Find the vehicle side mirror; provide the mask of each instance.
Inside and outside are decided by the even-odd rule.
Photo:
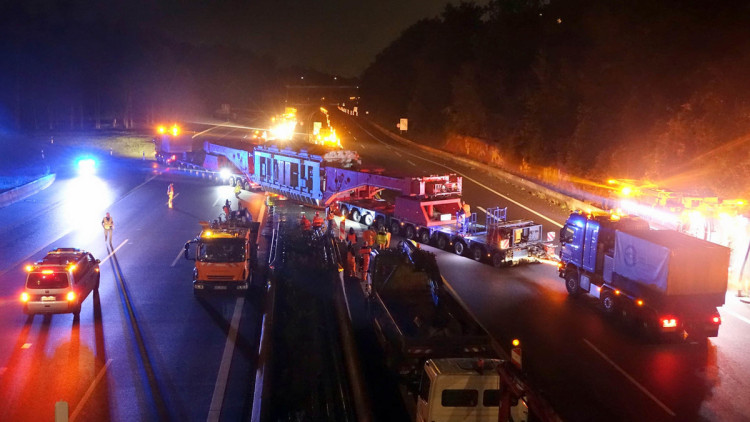
[[[185,243],[184,248],[184,258],[187,260],[195,260],[195,258],[190,258],[189,255],[190,244],[194,242],[193,241],[189,241]]]
[[[96,263],[99,264],[101,263],[101,260],[100,259],[96,259]]]

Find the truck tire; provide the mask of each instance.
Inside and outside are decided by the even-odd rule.
[[[463,256],[467,249],[467,248],[466,244],[462,241],[458,241],[453,244],[454,251],[458,256]]]
[[[569,271],[566,275],[565,279],[566,289],[571,297],[575,297],[579,295],[581,291],[579,277],[577,271]]]
[[[474,245],[471,249],[471,258],[480,263],[483,259],[485,254],[484,250],[481,246],[477,245]]]
[[[359,222],[361,217],[361,214],[359,210],[355,208],[351,212],[351,219],[356,222]]]
[[[449,243],[449,242],[446,236],[442,234],[438,234],[437,239],[437,245],[436,245],[439,249],[446,250]]]
[[[617,310],[616,298],[614,294],[611,290],[606,290],[601,293],[600,299],[602,308],[605,314],[610,315],[614,315]]]
[[[392,234],[397,235],[401,234],[400,233],[400,223],[397,221],[392,221],[390,226],[390,230]]]
[[[361,221],[364,225],[369,226],[370,226],[373,224],[374,220],[374,218],[372,214],[371,213],[367,213],[362,216]]]
[[[410,225],[410,224],[405,227],[405,236],[407,239],[414,240],[416,235],[416,231],[414,227],[414,226]]]
[[[349,211],[347,206],[346,205],[342,205],[340,206],[340,210],[342,217],[342,218],[346,219],[348,217],[348,213]]]
[[[501,251],[497,251],[492,254],[492,264],[495,268],[499,268],[505,265],[505,255]]]
[[[424,229],[420,231],[419,236],[419,240],[421,243],[429,245],[430,243],[430,235],[429,230]]]

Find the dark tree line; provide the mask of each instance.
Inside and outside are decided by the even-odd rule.
[[[428,140],[459,134],[483,139],[504,151],[508,158],[542,166],[554,166],[581,176],[659,178],[666,183],[705,181],[720,193],[747,193],[743,179],[750,169],[750,13],[749,2],[693,0],[494,0],[485,8],[469,2],[447,7],[440,17],[415,23],[376,57],[361,77],[362,108],[390,128],[401,117],[408,117],[411,136]]]
[[[225,102],[240,108],[257,109],[283,101],[283,72],[276,69],[273,59],[258,56],[249,51],[231,47],[212,45],[196,46],[173,41],[159,26],[135,21],[113,21],[81,18],[81,9],[35,10],[32,3],[17,2],[0,7],[0,132],[59,129],[84,129],[116,126],[127,129],[149,125],[165,120],[210,115]]]

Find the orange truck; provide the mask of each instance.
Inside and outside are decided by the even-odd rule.
[[[245,291],[249,288],[257,261],[257,241],[260,223],[242,220],[237,218],[232,218],[227,221],[216,221],[212,223],[201,221],[201,233],[194,239],[185,243],[184,258],[195,262],[193,281],[193,292],[197,295],[201,292],[208,290],[228,290],[240,292]],[[191,245],[195,245],[193,257],[190,255]]]

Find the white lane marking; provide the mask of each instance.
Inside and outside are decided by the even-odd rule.
[[[174,267],[179,259],[183,256],[184,252],[184,248],[178,252],[178,253],[176,257],[170,266],[170,267]]]
[[[365,149],[366,149],[366,146],[362,143],[360,143],[360,148]]]
[[[642,385],[608,357],[596,347],[586,339],[584,337],[583,341],[606,361],[611,365],[624,376],[639,389],[650,398],[659,406],[672,417],[676,416],[674,412],[658,399]]]
[[[353,138],[356,142],[357,138],[353,136]]]
[[[463,178],[471,181],[493,193],[530,212],[546,220],[556,226],[562,228],[564,225],[526,206],[510,198],[483,184],[477,180],[465,175],[459,171],[441,163],[431,160],[410,152],[402,150],[406,154],[411,155],[422,160],[435,164],[462,176]],[[383,144],[390,149],[389,145],[375,136],[360,125],[360,128],[371,136],[375,140]]]
[[[123,242],[108,255],[103,259],[101,260],[100,264],[104,263],[105,262],[117,251],[121,248],[127,243],[129,239],[125,239]]]
[[[77,405],[70,417],[68,422],[74,422],[77,417],[88,399],[89,399],[94,390],[96,386],[100,381],[103,377],[113,360],[114,359],[109,358],[106,363],[100,370],[95,378],[80,401]]]
[[[413,162],[409,160],[405,160],[410,164],[411,164],[411,165],[416,167],[416,164]]]
[[[484,207],[477,206],[478,209],[482,211],[482,212],[486,214],[487,213],[486,209],[482,208]]]
[[[195,138],[201,135],[217,128],[222,127],[221,125],[216,125],[205,130],[197,133],[192,136],[192,138]]]
[[[395,150],[393,151],[397,156],[402,157],[402,154],[399,152]]]
[[[721,311],[722,313],[725,312],[744,322],[748,324],[750,324],[750,319],[747,318],[737,313],[727,309],[722,309]]]
[[[244,303],[244,298],[240,296],[237,300],[222,358],[211,402],[207,419],[208,422],[214,422],[219,421],[220,417],[221,409],[226,389],[231,362],[235,346],[239,323]]]

